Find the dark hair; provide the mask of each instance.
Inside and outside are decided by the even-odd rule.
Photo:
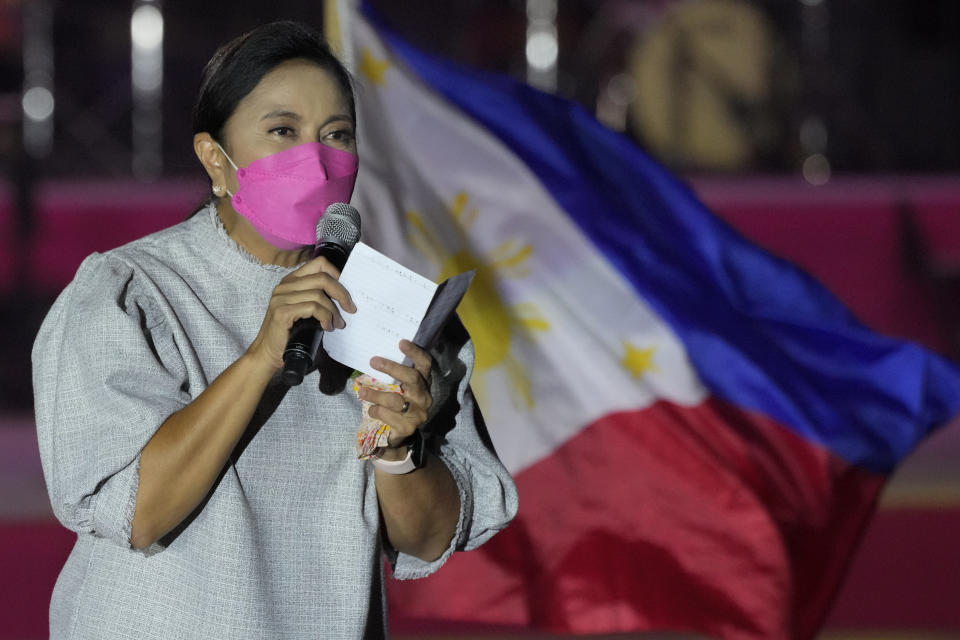
[[[305,59],[315,63],[333,76],[347,99],[351,117],[356,120],[354,94],[350,74],[331,51],[323,37],[316,29],[295,21],[278,21],[263,25],[232,40],[219,48],[204,68],[192,118],[194,134],[206,131],[217,141],[224,145],[223,134],[224,126],[241,100],[253,90],[263,77],[280,64],[291,59]]]

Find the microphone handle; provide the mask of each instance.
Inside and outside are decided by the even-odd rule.
[[[323,332],[321,325],[315,318],[309,317],[296,320],[290,330],[287,344],[283,356],[284,365],[281,375],[281,381],[288,386],[296,386],[300,384],[308,371],[314,366],[314,360],[322,340]],[[339,270],[343,270],[350,250],[337,243],[327,241],[318,243],[313,254],[313,258],[324,256]]]

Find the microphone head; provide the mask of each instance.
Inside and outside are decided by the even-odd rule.
[[[327,243],[332,243],[342,246],[349,252],[360,239],[361,231],[361,223],[358,211],[347,203],[334,203],[329,205],[318,222],[316,228],[316,242],[318,246]]]

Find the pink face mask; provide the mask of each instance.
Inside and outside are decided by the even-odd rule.
[[[329,205],[336,202],[349,202],[357,176],[358,160],[356,155],[315,142],[298,145],[289,149],[257,159],[244,168],[238,168],[224,150],[224,154],[236,170],[238,189],[235,194],[230,194],[234,209],[251,223],[261,236],[274,247],[285,251],[316,243],[316,225]]]

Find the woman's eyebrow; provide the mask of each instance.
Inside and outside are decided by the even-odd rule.
[[[286,118],[299,121],[303,119],[298,113],[284,109],[279,109],[270,112],[261,117],[261,121],[274,118]],[[328,117],[320,126],[325,126],[330,123],[336,121],[346,121],[352,124],[354,120],[347,114],[335,114]]]
[[[272,118],[284,117],[299,120],[301,119],[301,116],[295,112],[283,109],[279,109],[270,112],[262,116],[260,120],[264,120]]]
[[[331,122],[340,121],[346,121],[353,124],[353,118],[346,114],[334,114],[327,118],[320,126],[325,126]]]

